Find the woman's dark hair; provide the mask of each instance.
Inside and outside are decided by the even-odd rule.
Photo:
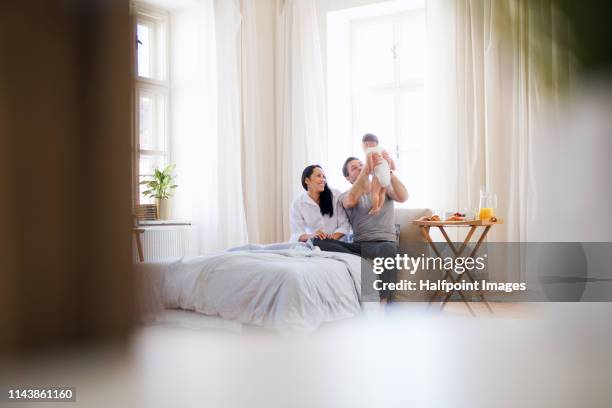
[[[327,182],[325,182],[324,190],[320,194],[319,206],[322,215],[328,215],[332,217],[334,212],[333,205],[333,198],[331,190],[328,186]],[[315,168],[323,169],[320,165],[315,164],[307,166],[303,171],[301,178],[301,183],[304,189],[307,191],[307,185],[305,181],[308,178],[310,178]]]

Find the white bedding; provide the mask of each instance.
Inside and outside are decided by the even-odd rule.
[[[249,246],[209,256],[182,258],[173,262],[141,266],[149,275],[148,281],[164,308],[177,308],[196,311],[208,315],[216,315],[244,323],[281,330],[313,330],[322,323],[352,317],[360,312],[361,260],[358,256],[340,253],[315,251],[302,246],[284,247],[279,245],[271,247]]]

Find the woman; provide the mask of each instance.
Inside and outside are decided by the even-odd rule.
[[[324,173],[320,165],[310,165],[305,168],[302,174],[301,183],[305,191],[293,201],[291,213],[291,241],[295,242],[299,241],[304,242],[314,238],[339,240],[349,233],[350,227],[346,213],[338,201],[339,191],[329,189]]]

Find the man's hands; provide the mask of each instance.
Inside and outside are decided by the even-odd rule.
[[[367,162],[366,170],[364,171],[366,171],[368,175],[373,173],[375,167],[382,163],[383,159],[383,155],[382,157],[381,154],[377,153],[371,153]]]
[[[387,151],[383,151],[382,156],[382,158],[388,162],[389,164],[390,169],[394,171],[395,169],[396,171],[396,165],[393,159]]]

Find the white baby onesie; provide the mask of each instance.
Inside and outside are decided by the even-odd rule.
[[[388,162],[383,158],[382,162],[374,168],[374,175],[378,178],[379,182],[382,187],[387,188],[390,184],[390,167]],[[384,149],[379,146],[374,147],[370,147],[365,150],[366,156],[368,156],[372,153],[377,153],[382,155]]]

